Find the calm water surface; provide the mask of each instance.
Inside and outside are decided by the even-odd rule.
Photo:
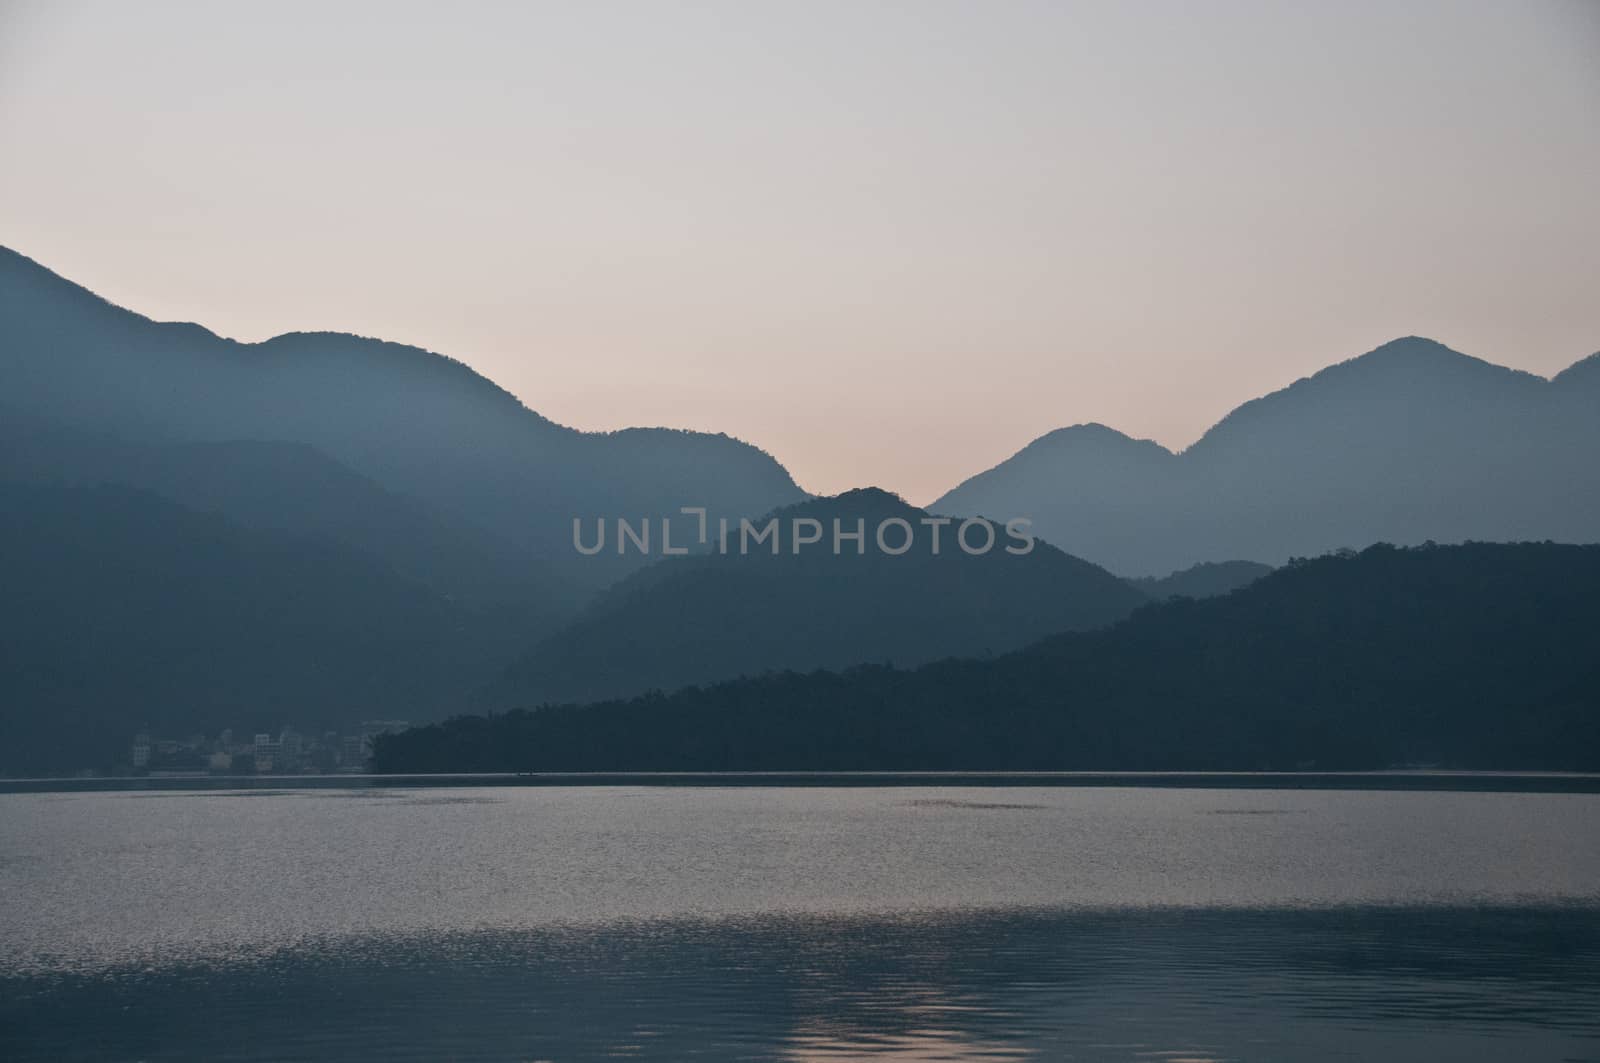
[[[728,1059],[1427,1060],[1600,1060],[1600,795],[1079,788],[572,788],[0,794],[0,1059],[555,1060],[627,1057]]]

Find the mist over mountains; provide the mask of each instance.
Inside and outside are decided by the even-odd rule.
[[[0,249],[0,379],[8,420],[21,414],[58,432],[93,432],[107,447],[240,442],[298,444],[300,459],[278,455],[284,473],[254,472],[294,510],[299,476],[286,465],[323,458],[429,511],[429,523],[451,525],[496,561],[497,578],[518,586],[543,565],[554,596],[592,594],[644,562],[612,551],[579,560],[571,548],[571,518],[658,518],[701,504],[712,516],[754,517],[806,497],[773,457],[728,437],[658,428],[584,434],[552,423],[459,362],[421,349],[341,334],[296,332],[256,344],[237,344],[195,325],[158,323],[110,304],[11,250]],[[1156,577],[1203,562],[1244,559],[1268,563],[1376,542],[1600,538],[1600,358],[1595,354],[1549,380],[1468,357],[1427,339],[1400,339],[1238,407],[1181,454],[1093,423],[1056,430],[935,500],[929,512],[1003,520],[1026,515],[1039,538],[1123,576]]]
[[[1265,575],[1290,558],[1383,541],[1600,540],[1600,354],[1548,380],[1471,359],[1425,339],[1402,339],[1238,408],[1182,454],[1091,424],[1055,431],[921,510],[877,488],[810,499],[771,455],[726,436],[655,428],[586,434],[552,423],[461,363],[414,347],[334,333],[295,333],[248,345],[118,308],[17,253],[0,249],[0,616],[0,772],[108,765],[136,729],[336,727],[367,718],[439,719],[462,711],[612,700],[616,720],[653,710],[663,699],[616,700],[763,675],[712,699],[775,691],[810,715],[835,681],[773,678],[870,664],[884,675],[977,677],[964,712],[986,712],[1073,682],[1141,690],[1168,661],[1114,642],[1079,641],[1066,671],[1015,651],[1071,632],[1156,630],[1134,613],[1147,601],[1325,594],[1330,585]],[[682,522],[681,506],[705,507],[707,521],[922,521],[934,516],[1032,519],[1034,550],[970,555],[947,541],[890,557],[868,533],[864,549],[761,550],[729,557],[700,545],[686,557],[609,547],[591,555],[574,547],[573,521]],[[1539,594],[1556,594],[1555,561],[1590,555],[1540,554],[1539,581],[1509,614],[1543,625]],[[947,658],[1009,662],[987,671],[904,671]],[[840,688],[870,722],[877,694],[851,680]],[[1308,637],[1281,652],[1320,669],[1325,651]],[[983,684],[1037,665],[1038,690]],[[937,705],[923,681],[894,679],[896,696]],[[1455,572],[1462,579],[1511,555],[1473,553]],[[1562,705],[1586,704],[1583,682],[1569,674]],[[728,722],[696,706],[684,719],[719,728]],[[1371,698],[1410,697],[1404,684],[1372,689]],[[1388,653],[1404,645],[1404,625],[1389,629]],[[718,734],[700,732],[695,750],[717,749]],[[1090,660],[1103,651],[1125,672]]]
[[[0,675],[0,772],[105,766],[137,729],[198,730],[340,726],[366,718],[435,718],[452,710],[603,586],[649,560],[638,555],[579,556],[571,547],[574,517],[658,518],[691,503],[728,517],[755,516],[805,496],[770,455],[725,436],[657,429],[586,434],[556,425],[458,362],[419,349],[341,334],[291,334],[253,345],[223,339],[196,325],[159,323],[119,308],[12,251],[0,248],[0,499],[6,508],[0,629],[8,634]]]
[[[0,403],[0,479],[30,483],[91,485],[105,483],[147,490],[198,512],[216,513],[257,531],[332,542],[366,554],[446,597],[475,605],[514,605],[527,612],[528,621],[565,619],[581,595],[555,563],[528,557],[526,552],[447,511],[386,488],[305,443],[249,439],[188,442],[132,439],[90,429],[71,428]]]
[[[1032,517],[1035,534],[1125,576],[1157,576],[1201,562],[1237,558],[1269,563],[1382,541],[1399,543],[1540,540],[1590,542],[1600,538],[1600,358],[1587,358],[1550,380],[1471,358],[1429,340],[1413,337],[1393,342],[1236,408],[1188,449],[1176,454],[1148,440],[1134,440],[1102,425],[1080,425],[1043,436],[1003,463],[964,482],[929,506],[937,512]]]
[[[12,250],[0,249],[0,377],[5,403],[68,429],[84,429],[132,443],[267,441],[302,444],[385,488],[409,497],[500,541],[502,551],[519,563],[538,558],[567,567],[567,577],[594,591],[639,562],[611,555],[572,565],[571,519],[615,515],[639,518],[673,514],[683,505],[705,506],[713,515],[754,516],[805,497],[783,468],[766,453],[729,437],[659,428],[588,434],[557,425],[456,360],[408,346],[338,333],[294,333],[251,344],[227,340],[193,324],[159,323],[112,305]],[[296,489],[285,488],[286,506]]]

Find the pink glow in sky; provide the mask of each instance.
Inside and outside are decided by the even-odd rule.
[[[729,432],[772,451],[810,491],[877,483],[923,503],[1052,428],[1092,419],[1181,448],[1235,404],[1403,334],[1425,334],[1478,357],[1548,375],[1600,347],[1600,5],[1576,0],[1519,3],[807,3],[432,5],[0,4],[0,241],[137,311],[251,340],[297,329],[337,329],[418,344],[464,360],[552,419],[586,429],[663,425]]]

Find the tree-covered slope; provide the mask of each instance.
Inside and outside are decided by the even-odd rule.
[[[912,671],[881,667],[775,675],[633,700],[455,720],[387,739],[378,747],[377,767],[390,771],[580,769],[1353,769],[1420,763],[1487,769],[1600,769],[1600,546],[1534,544],[1387,547],[1293,563],[1227,596],[1151,604],[1109,629],[1062,635],[996,660],[943,661]]]

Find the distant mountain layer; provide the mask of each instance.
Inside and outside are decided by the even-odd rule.
[[[1549,380],[1466,357],[1430,340],[1414,338],[1398,340],[1239,407],[1180,455],[1095,424],[1063,429],[1040,438],[1003,463],[963,483],[929,506],[933,511],[994,518],[1031,517],[1034,532],[1072,553],[1128,576],[1146,576],[1229,557],[1272,563],[1380,541],[1545,540],[1589,542],[1600,539],[1600,356],[1593,356]]]
[[[217,515],[194,512],[152,493],[110,486],[72,487],[0,484],[0,712],[0,772],[21,773],[110,766],[141,727],[172,736],[223,729],[278,731],[285,723],[336,728],[369,718],[438,718],[456,705],[459,693],[506,660],[518,627],[494,611],[470,612],[369,557],[336,544],[248,529]]]
[[[780,674],[661,696],[455,720],[379,740],[378,771],[776,769],[1364,769],[1422,762],[1469,769],[1600,769],[1600,546],[1472,544],[1404,549],[1386,546],[1289,565],[1229,595],[1148,605],[1110,629],[1066,634],[992,661],[943,661],[911,672],[873,665],[847,671]]]
[[[362,553],[447,597],[474,604],[515,606],[552,623],[577,608],[578,590],[562,581],[549,563],[536,561],[479,528],[408,496],[392,492],[307,444],[264,440],[152,442],[62,426],[0,403],[0,482],[87,486],[110,484],[149,490],[195,511],[216,513],[253,529],[317,540]]]
[[[753,516],[805,497],[778,462],[755,448],[724,436],[650,428],[595,435],[571,430],[543,418],[460,362],[421,349],[337,333],[294,333],[251,345],[218,337],[198,325],[158,323],[112,305],[17,253],[0,247],[0,401],[65,429],[92,431],[126,443],[181,444],[246,441],[301,444],[381,487],[437,511],[436,524],[467,524],[501,545],[493,553],[517,559],[503,574],[516,580],[521,559],[542,558],[591,591],[605,585],[638,562],[615,555],[581,559],[570,546],[573,518],[639,518],[677,513],[681,506],[704,506],[714,515]],[[264,497],[298,492],[280,479],[297,475],[292,463],[260,462],[261,452],[240,457],[240,475]]]
[[[729,536],[728,552],[667,558],[623,580],[570,625],[540,641],[482,696],[485,706],[498,709],[552,702],[595,700],[779,670],[839,667],[868,661],[912,665],[950,656],[977,656],[1010,651],[1051,633],[1103,625],[1126,616],[1144,597],[1108,572],[1039,542],[1020,555],[1021,541],[992,526],[968,529],[963,550],[956,524],[927,525],[928,514],[881,490],[866,489],[781,509],[755,526],[777,521],[778,551]],[[796,521],[814,521],[818,542],[797,547],[790,536]],[[834,541],[835,525],[845,533],[862,532],[863,539]]]

